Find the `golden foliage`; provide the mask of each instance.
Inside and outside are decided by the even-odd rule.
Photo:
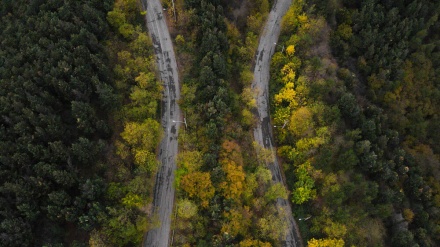
[[[281,72],[283,76],[282,80],[285,84],[290,83],[292,83],[292,89],[294,84],[294,82],[296,75],[295,70],[296,72],[297,66],[296,68],[297,64],[290,62],[283,66],[283,67],[281,70]],[[290,46],[288,47],[292,47],[294,46]]]
[[[185,44],[185,40],[183,36],[179,34],[179,35],[176,36],[175,40],[177,44],[177,45],[182,46]]]
[[[300,24],[301,25],[306,25],[304,24],[308,23],[309,20],[307,15],[303,13],[303,14],[298,15],[298,17],[297,17]]]
[[[308,241],[308,247],[344,247],[344,241],[341,239],[331,239],[327,238],[323,239],[316,239],[312,238],[312,239]]]
[[[240,234],[244,236],[247,235],[247,230],[251,224],[251,214],[252,214],[249,209],[249,207],[245,207],[241,209],[232,209],[228,212],[224,212],[224,217],[228,220],[222,224],[221,232],[226,233],[231,236],[234,237]]]
[[[241,149],[237,142],[233,141],[225,140],[222,144],[222,150],[220,154],[220,159],[223,160],[229,160],[233,161],[238,165],[242,165],[243,163],[243,161],[241,153]]]
[[[282,20],[282,32],[292,32],[297,29],[301,21],[304,21],[304,18],[299,16],[304,16],[300,14],[303,10],[304,1],[302,0],[298,0],[300,1],[294,1],[292,5],[291,5],[289,9],[284,16]]]
[[[289,107],[292,108],[298,106],[298,102],[296,100],[296,93],[294,89],[294,85],[293,82],[289,82],[281,89],[279,93],[275,95],[274,100],[276,105],[282,105],[285,101]]]
[[[272,245],[271,244],[267,242],[263,242],[259,240],[247,239],[245,239],[239,243],[239,247],[272,247]]]
[[[403,216],[405,220],[409,223],[411,223],[414,217],[414,214],[412,210],[408,208],[405,208],[403,211]]]
[[[137,207],[139,208],[143,206],[143,202],[141,197],[138,195],[130,192],[123,198],[122,199],[122,204],[127,206],[128,207]]]
[[[202,207],[207,207],[210,199],[214,196],[215,190],[213,186],[211,181],[210,174],[206,172],[193,172],[195,173],[190,173],[182,177],[180,184],[180,187],[187,193],[190,198],[198,198],[201,202]]]
[[[247,69],[240,72],[240,80],[243,85],[246,86],[250,86],[253,81],[254,77],[253,73],[249,70],[248,71]],[[246,90],[251,90],[249,89],[251,88],[247,87],[243,89]]]
[[[256,92],[249,87],[245,88],[244,87],[242,94],[241,93],[241,98],[243,102],[244,103],[245,103],[247,107],[251,108],[255,108],[257,105],[256,99],[255,98]]]
[[[286,49],[286,54],[289,56],[293,56],[295,52],[295,48],[294,45],[289,45]]]
[[[314,123],[313,119],[313,115],[309,108],[307,107],[300,107],[300,108],[294,111],[291,117],[288,127],[297,137],[301,137],[310,136],[313,132]]]
[[[249,110],[245,108],[245,109],[242,110],[242,117],[241,121],[242,125],[247,126],[251,126],[254,122],[254,114]]]
[[[159,138],[159,131],[160,125],[156,120],[148,119],[142,123],[133,122],[129,122],[125,124],[124,130],[121,134],[121,136],[127,143],[130,147],[135,148],[140,147],[145,150],[150,150],[155,151],[155,146],[158,142]]]
[[[134,152],[134,163],[139,166],[148,171],[153,171],[156,167],[156,161],[155,154],[146,150],[140,149],[135,149]]]
[[[231,161],[229,162],[225,162],[222,164],[222,168],[226,175],[226,181],[221,183],[220,187],[223,191],[224,196],[228,199],[232,199],[238,201],[244,189],[244,183],[246,175],[245,174],[243,170],[242,166],[236,165],[235,162]]]

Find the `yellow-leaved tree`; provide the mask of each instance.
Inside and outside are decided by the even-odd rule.
[[[295,46],[293,45],[289,45],[286,49],[286,54],[290,57],[294,55],[295,51]]]
[[[224,212],[224,218],[226,219],[222,225],[221,229],[222,233],[227,234],[232,237],[235,237],[240,234],[240,235],[245,236],[248,234],[247,232],[251,224],[251,219],[252,213],[249,208],[250,207],[245,206],[244,208],[234,208],[227,212]]]
[[[244,185],[245,178],[245,174],[242,167],[237,165],[232,161],[228,161],[230,162],[223,162],[222,167],[222,168],[226,175],[226,181],[221,183],[220,187],[223,191],[224,196],[228,199],[232,199],[236,201],[240,200],[240,197],[242,193]]]
[[[298,106],[298,103],[296,99],[296,93],[294,89],[294,84],[293,82],[289,82],[285,84],[285,85],[280,91],[279,93],[275,95],[274,99],[275,103],[275,105],[280,106],[286,104],[291,108]]]
[[[151,151],[154,151],[160,137],[160,130],[159,132],[160,124],[156,121],[151,119],[147,119],[142,123],[132,122],[126,123],[124,127],[124,131],[121,133],[121,137],[126,141],[129,147],[137,149],[138,148]]]
[[[296,71],[298,64],[299,63],[290,62],[283,66],[283,67],[281,70],[283,76],[282,80],[285,84],[290,83],[292,83],[293,85],[296,75]],[[293,46],[289,46],[288,48],[292,47],[294,51],[294,49]],[[287,53],[287,50],[286,51]]]
[[[241,149],[237,142],[228,140],[225,140],[222,144],[222,149],[220,155],[220,159],[223,160],[230,160],[234,161],[237,165],[242,165],[243,163],[243,159],[241,153]]]
[[[127,158],[129,149],[134,159],[134,163],[140,168],[146,171],[153,171],[157,168],[157,164],[154,153],[155,149],[160,137],[160,130],[159,132],[160,125],[158,122],[152,119],[148,119],[143,122],[144,123],[132,122],[125,123],[124,130],[121,134],[121,136],[125,142],[125,144],[121,143],[118,144],[118,153],[122,154]]]
[[[272,245],[271,244],[267,242],[263,242],[259,240],[249,239],[245,239],[239,243],[239,247],[256,247],[254,246],[263,247],[272,247]]]
[[[213,186],[211,181],[210,174],[206,172],[195,172],[193,173],[189,173],[182,177],[180,183],[180,187],[187,193],[190,198],[198,198],[201,202],[201,206],[206,208],[209,204],[209,200],[214,196],[215,190]]]
[[[243,160],[240,147],[235,141],[225,140],[222,145],[222,150],[220,154],[222,169],[226,175],[225,181],[220,184],[224,196],[228,199],[232,199],[238,202],[244,189],[245,174],[242,166]]]
[[[344,241],[341,239],[331,239],[327,238],[323,239],[316,239],[312,238],[312,239],[308,241],[308,247],[344,247]]]
[[[299,21],[298,17],[302,15],[301,14],[303,11],[304,1],[302,0],[297,0],[299,1],[294,1],[287,12],[284,16],[282,20],[282,32],[284,33],[288,33],[294,31],[299,25],[304,20],[300,19]]]
[[[313,132],[314,127],[313,114],[309,108],[307,107],[301,107],[296,110],[293,113],[289,122],[289,127],[288,125],[289,130],[291,130],[295,136],[300,137],[310,136]]]

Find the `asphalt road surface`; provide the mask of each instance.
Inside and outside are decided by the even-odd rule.
[[[160,226],[147,232],[142,246],[155,247],[169,246],[171,220],[172,210],[173,212],[175,190],[173,186],[178,146],[177,140],[179,127],[181,123],[175,121],[182,121],[179,107],[177,102],[180,97],[178,74],[176,61],[172,43],[161,4],[159,0],[143,0],[143,5],[147,12],[146,17],[147,28],[152,39],[158,68],[163,85],[162,116],[162,126],[164,130],[163,138],[160,145],[159,156],[160,166],[156,178],[156,184],[154,190],[153,209],[154,214],[158,216],[160,222]]]
[[[270,73],[269,71],[271,58],[276,49],[282,49],[282,47],[276,45],[280,32],[281,19],[287,11],[291,4],[291,0],[277,0],[272,8],[259,41],[259,46],[255,58],[254,79],[251,86],[257,93],[256,97],[257,101],[257,111],[256,113],[258,120],[257,126],[254,130],[254,137],[256,142],[261,146],[272,151],[272,161],[267,164],[272,173],[273,181],[277,183],[283,183],[283,179],[279,164],[276,155],[276,151],[273,145],[274,142],[269,112],[269,92],[268,88]],[[303,246],[297,225],[292,215],[291,205],[288,200],[278,199],[277,206],[279,211],[285,210],[286,218],[288,225],[288,230],[286,234],[286,239],[282,240],[284,246],[292,247]]]

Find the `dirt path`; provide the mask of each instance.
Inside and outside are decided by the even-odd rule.
[[[254,137],[256,142],[261,146],[272,151],[272,161],[267,164],[272,173],[273,181],[277,183],[283,183],[282,173],[276,155],[276,151],[274,145],[272,129],[269,112],[269,92],[268,88],[270,73],[269,71],[271,58],[277,47],[280,49],[276,44],[280,33],[281,19],[287,11],[291,4],[291,0],[278,0],[274,5],[269,15],[260,39],[255,61],[254,76],[254,80],[251,86],[258,94],[256,97],[257,103],[257,108],[258,112],[256,113],[258,120],[257,126],[254,130]],[[288,230],[286,235],[286,239],[282,240],[284,246],[292,247],[303,246],[297,225],[292,215],[291,205],[288,200],[278,199],[277,202],[278,212],[284,211],[288,225]]]

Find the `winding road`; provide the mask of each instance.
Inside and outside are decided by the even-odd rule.
[[[277,0],[274,4],[270,12],[259,42],[259,46],[255,58],[254,79],[251,86],[257,93],[256,97],[257,103],[257,110],[256,114],[258,119],[256,128],[254,130],[254,137],[256,142],[262,147],[272,151],[272,161],[267,164],[272,173],[274,183],[283,183],[283,179],[279,164],[276,155],[276,151],[274,147],[274,142],[269,112],[269,92],[268,87],[270,75],[269,71],[271,58],[277,47],[276,43],[280,34],[281,20],[287,11],[291,4],[292,0]],[[279,212],[284,211],[288,225],[288,230],[286,234],[286,239],[282,241],[284,246],[291,247],[303,246],[302,240],[296,223],[292,215],[291,205],[288,200],[277,198],[277,207]]]
[[[169,245],[171,220],[174,202],[174,195],[175,191],[173,185],[178,147],[177,139],[180,122],[180,111],[177,102],[180,97],[178,74],[176,61],[170,36],[163,13],[161,4],[159,0],[142,0],[144,9],[147,10],[146,21],[149,32],[152,39],[162,82],[164,87],[162,105],[162,124],[165,133],[160,145],[159,158],[161,165],[156,178],[156,185],[154,189],[154,213],[158,216],[160,223],[159,227],[150,230],[146,235],[143,246],[150,247],[164,247]],[[287,12],[292,0],[278,0],[272,8],[260,39],[258,50],[256,54],[256,63],[254,71],[254,80],[251,87],[257,90],[257,116],[259,120],[254,131],[254,138],[261,146],[272,151],[273,159],[268,165],[273,175],[274,182],[283,183],[281,171],[276,157],[270,120],[268,102],[268,91],[270,60],[275,50],[280,31],[281,18]],[[277,199],[278,208],[285,211],[288,230],[283,245],[290,247],[303,246],[297,225],[292,216],[290,203],[283,199]]]
[[[153,213],[158,216],[160,223],[159,227],[150,230],[146,235],[143,246],[150,247],[165,247],[169,245],[171,220],[171,215],[173,210],[175,189],[173,185],[174,179],[174,173],[176,169],[176,160],[178,149],[178,145],[177,141],[178,135],[178,131],[181,119],[180,110],[177,102],[180,97],[178,74],[176,61],[172,43],[164,15],[160,0],[142,0],[143,8],[147,11],[146,18],[147,27],[154,46],[158,68],[163,85],[162,114],[162,125],[164,129],[164,135],[160,145],[159,155],[160,165],[156,178],[156,184],[154,190],[153,209]]]

